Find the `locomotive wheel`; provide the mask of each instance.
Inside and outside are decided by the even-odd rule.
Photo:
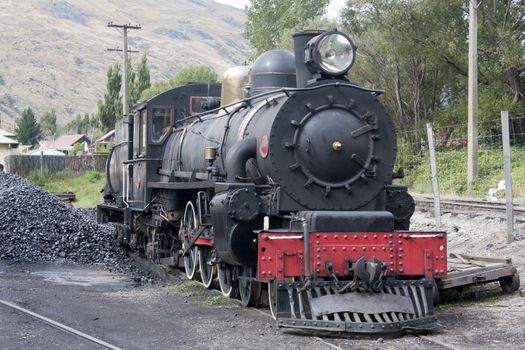
[[[255,307],[259,306],[261,293],[262,292],[261,283],[255,280],[255,269],[252,267],[239,267],[239,279],[238,288],[242,305],[245,306]]]
[[[198,258],[200,269],[200,279],[206,289],[211,289],[216,287],[215,279],[216,271],[216,266],[211,265],[208,263],[210,259],[211,255],[211,249],[208,247],[203,247],[201,246],[197,248],[198,250]]]
[[[274,320],[276,320],[276,307],[277,309],[274,286],[274,282],[269,282],[268,285],[268,303],[270,308],[271,314]]]
[[[190,250],[186,256],[184,256],[184,263],[186,275],[190,280],[198,280],[200,276],[199,267],[199,263],[198,256],[197,247],[195,247]]]
[[[185,237],[184,233],[188,234],[197,230],[197,219],[193,203],[190,201],[188,201],[185,210],[184,215],[181,222],[181,240]],[[187,254],[183,257],[184,262],[185,270],[187,277],[191,280],[197,280],[199,277],[199,261],[197,251],[197,247],[195,246],[189,250]]]
[[[233,285],[232,276],[233,278],[232,270],[227,268],[226,266],[220,264],[218,265],[217,266],[217,271],[220,289],[223,296],[228,297],[234,297],[235,293],[235,288],[234,290]]]
[[[516,271],[512,276],[508,276],[499,278],[499,283],[502,289],[505,293],[511,293],[519,289],[520,284],[520,280],[519,275]]]

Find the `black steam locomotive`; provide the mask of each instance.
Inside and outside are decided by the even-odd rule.
[[[267,288],[271,310],[279,326],[345,332],[392,332],[433,327],[433,281],[446,276],[446,237],[444,233],[408,231],[414,204],[405,187],[392,184],[396,147],[395,131],[390,117],[378,99],[381,92],[351,84],[345,76],[355,59],[355,48],[348,35],[336,31],[305,31],[294,35],[295,54],[274,49],[261,55],[251,67],[235,67],[226,72],[222,84],[190,84],[165,92],[136,107],[133,115],[125,117],[116,127],[118,144],[112,149],[107,162],[107,185],[104,190],[105,203],[98,206],[98,221],[115,223],[119,239],[130,247],[142,251],[148,258],[167,265],[184,267],[188,278],[201,280],[206,287],[213,287],[216,279],[224,296],[239,295],[243,306],[257,306],[263,290]]]

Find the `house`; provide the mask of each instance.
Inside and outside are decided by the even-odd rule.
[[[48,140],[40,141],[40,150],[55,150],[60,151],[67,155],[73,149],[74,145],[81,143],[85,143],[89,146],[91,143],[90,139],[84,135],[78,134],[80,135],[63,135],[59,137],[55,140]]]
[[[15,134],[11,132],[0,128],[0,136],[3,136],[14,139],[16,136]]]
[[[6,136],[0,134],[0,170],[3,170],[3,168],[5,164],[5,157],[12,154],[19,154],[19,144],[17,141],[10,138]]]
[[[113,146],[114,145],[115,137],[115,130],[112,130],[107,133],[95,141],[95,153],[98,154],[108,154]]]

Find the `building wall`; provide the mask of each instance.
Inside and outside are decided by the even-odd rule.
[[[43,156],[13,155],[10,155],[5,158],[5,171],[11,173],[21,176],[27,176],[33,172],[41,171],[46,174],[53,174],[62,171],[68,170],[80,175],[88,171],[93,170],[102,172],[105,171],[105,166],[107,155],[89,155],[77,157],[69,156],[51,156],[47,155]]]
[[[20,147],[12,148],[10,148],[10,145],[6,144],[0,144],[0,164],[5,165],[6,162],[5,157],[7,157],[9,155],[16,155],[20,154]]]

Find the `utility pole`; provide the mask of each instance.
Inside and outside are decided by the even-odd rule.
[[[473,181],[478,177],[478,101],[477,52],[477,10],[479,5],[478,0],[469,0],[469,41],[468,84],[468,134],[467,138],[468,156],[468,176],[467,174],[468,190],[470,191]]]
[[[107,26],[110,27],[122,29],[123,39],[123,72],[122,77],[123,99],[123,115],[127,116],[129,113],[129,103],[128,80],[128,41],[127,34],[128,30],[133,29],[138,30],[142,28],[140,25],[122,24],[114,24],[113,22],[109,22]],[[112,51],[116,51],[118,49],[109,49]]]

